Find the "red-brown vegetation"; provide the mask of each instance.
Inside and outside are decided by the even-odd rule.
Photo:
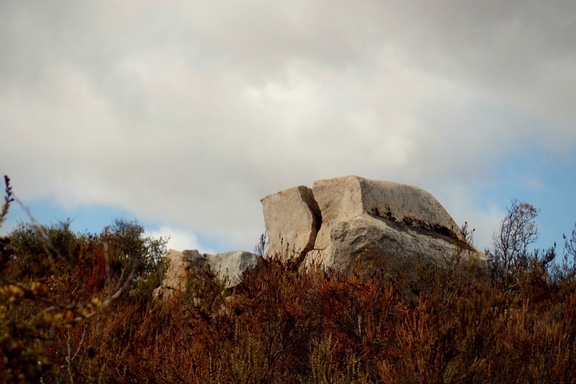
[[[190,277],[187,291],[166,302],[152,301],[151,290],[160,281],[162,260],[146,247],[162,248],[144,237],[137,226],[123,224],[115,231],[109,228],[101,235],[87,236],[70,233],[66,226],[47,228],[48,235],[63,240],[51,250],[38,248],[26,226],[17,229],[10,239],[2,238],[2,283],[0,295],[0,382],[214,383],[572,383],[576,375],[576,292],[574,264],[544,264],[535,258],[523,269],[510,271],[505,284],[497,284],[488,272],[482,274],[477,265],[460,262],[442,268],[415,259],[393,258],[378,270],[368,272],[361,267],[347,273],[312,271],[300,272],[294,267],[267,258],[259,269],[246,273],[241,284],[229,290],[208,271]],[[124,280],[131,267],[139,270],[128,289],[100,309],[88,308],[86,303],[103,303]],[[27,264],[44,261],[50,251],[60,255],[67,249],[66,257],[57,258],[49,272]],[[121,235],[132,236],[130,241],[118,241]],[[133,259],[147,265],[132,264]],[[36,255],[26,253],[35,249]]]

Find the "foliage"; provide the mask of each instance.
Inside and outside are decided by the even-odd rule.
[[[154,301],[149,292],[162,278],[162,242],[146,238],[142,227],[133,222],[116,222],[98,235],[72,234],[65,222],[43,228],[52,244],[46,245],[24,225],[0,241],[2,284],[0,291],[0,382],[21,382],[208,383],[462,383],[573,382],[576,372],[576,305],[575,260],[576,229],[566,241],[563,261],[548,260],[550,254],[526,251],[531,237],[516,237],[516,244],[502,237],[497,250],[506,268],[488,279],[481,267],[458,258],[442,267],[409,257],[391,258],[368,274],[361,265],[346,273],[312,269],[301,272],[275,259],[262,258],[261,267],[245,273],[241,284],[229,289],[207,267],[190,276],[186,290],[166,301]],[[504,225],[510,236],[533,233],[531,211],[527,206],[507,219],[529,219]],[[30,264],[46,262],[48,248],[55,262],[48,261],[49,273]],[[262,236],[260,250],[266,242]]]
[[[418,291],[415,302],[404,295],[405,286],[382,270],[369,276],[357,273],[340,274],[311,271],[303,273],[288,269],[278,261],[266,260],[259,270],[246,274],[244,281],[229,292],[208,275],[202,275],[204,290],[194,290],[165,303],[125,298],[114,302],[112,311],[100,315],[88,329],[83,341],[80,329],[71,337],[71,345],[84,344],[96,352],[102,379],[113,382],[270,383],[302,382],[307,383],[402,383],[569,382],[576,371],[576,366],[571,357],[576,346],[576,295],[557,289],[541,275],[532,275],[530,289],[512,291],[498,288],[485,279],[471,279],[469,272],[455,273],[429,267],[420,271],[423,280],[409,283],[429,288]],[[66,379],[65,373],[52,371],[44,376],[46,383]],[[78,378],[82,367],[87,371],[89,356],[78,354]]]
[[[96,380],[99,369],[94,348],[86,348],[85,340],[91,329],[95,327],[102,311],[129,292],[136,298],[149,296],[162,279],[165,243],[163,239],[155,240],[144,236],[144,228],[137,223],[118,220],[99,235],[77,234],[70,230],[71,220],[43,227],[34,221],[30,224],[20,223],[8,236],[0,239],[0,382],[36,382],[49,377],[53,372],[60,372],[64,380],[86,382]],[[5,176],[6,196],[0,216],[0,223],[4,221],[12,202],[17,201],[12,192],[9,179]]]
[[[140,224],[134,221],[127,221],[120,219],[116,219],[113,225],[105,227],[99,239],[102,244],[106,245],[108,258],[105,265],[110,269],[111,279],[115,281],[124,281],[129,270],[134,273],[130,293],[134,295],[149,296],[155,288],[160,285],[165,269],[163,257],[166,253],[167,239],[154,239],[145,235],[145,228]]]

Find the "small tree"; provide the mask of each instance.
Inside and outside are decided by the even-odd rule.
[[[116,219],[113,225],[105,227],[99,238],[101,242],[107,245],[107,251],[109,258],[107,262],[110,268],[110,277],[113,284],[117,281],[125,281],[129,273],[134,274],[130,279],[130,288],[134,294],[139,292],[145,296],[150,295],[153,289],[160,285],[165,270],[164,259],[166,248],[167,240],[163,238],[155,239],[147,235],[144,226],[135,221],[128,221],[121,219]]]
[[[565,241],[565,255],[566,259],[571,258],[571,265],[574,269],[576,267],[575,262],[576,264],[576,225],[575,223],[575,227],[572,233],[570,238],[569,238],[564,234],[563,233],[563,238]]]
[[[503,283],[505,287],[508,287],[511,275],[521,270],[526,270],[529,266],[531,258],[527,250],[528,246],[536,241],[538,236],[538,230],[535,219],[540,211],[530,204],[513,200],[510,207],[500,225],[499,232],[494,232],[492,243],[492,249],[488,250],[487,253],[491,260],[491,268],[494,281],[498,283]]]
[[[569,285],[576,281],[576,224],[569,238],[563,233],[564,245],[564,251],[560,263],[554,265],[553,273],[555,280]]]

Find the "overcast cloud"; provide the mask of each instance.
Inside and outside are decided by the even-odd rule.
[[[301,183],[310,186],[314,180],[351,174],[412,184],[432,192],[458,221],[469,220],[477,229],[477,240],[485,247],[502,215],[502,201],[483,195],[486,190],[498,190],[498,171],[506,161],[546,154],[541,161],[576,163],[576,70],[576,3],[569,1],[339,1],[154,1],[150,0],[96,1],[3,0],[0,4],[0,170],[11,176],[20,198],[27,202],[48,197],[67,209],[86,204],[104,204],[133,212],[141,219],[162,222],[165,233],[172,227],[180,240],[186,231],[197,246],[204,238],[219,238],[231,247],[250,249],[263,229],[260,197]],[[527,173],[524,188],[542,188],[539,175]]]

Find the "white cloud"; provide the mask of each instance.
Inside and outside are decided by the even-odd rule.
[[[146,235],[156,239],[162,238],[164,239],[168,239],[167,248],[180,251],[187,250],[199,250],[200,253],[214,254],[215,252],[208,248],[203,247],[199,242],[197,236],[193,233],[181,229],[177,229],[166,226],[162,226],[158,229],[153,231],[149,231]]]
[[[434,188],[434,195],[452,216],[457,224],[461,226],[466,222],[468,225],[469,230],[474,230],[473,239],[474,245],[482,251],[491,246],[493,234],[497,231],[501,221],[507,212],[493,202],[490,202],[479,205],[479,198],[478,194],[474,189],[461,185],[452,185]]]

